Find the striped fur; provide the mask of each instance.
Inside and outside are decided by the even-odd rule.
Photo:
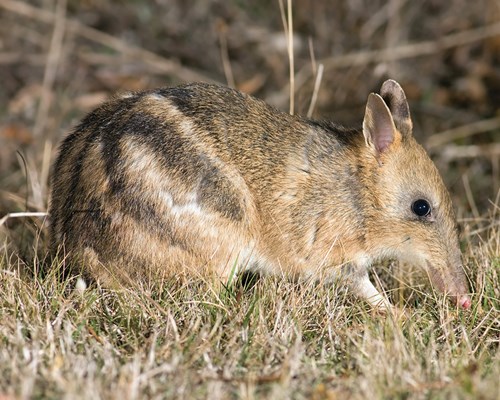
[[[69,263],[81,263],[89,275],[108,286],[129,279],[146,279],[166,275],[212,271],[225,280],[234,266],[293,276],[342,277],[352,289],[375,305],[384,306],[385,302],[368,280],[366,269],[376,260],[387,257],[413,260],[431,273],[435,282],[444,282],[439,288],[457,298],[467,291],[461,265],[453,212],[448,194],[434,165],[411,135],[411,122],[404,94],[396,82],[383,86],[382,95],[368,103],[364,129],[347,129],[330,123],[309,120],[280,112],[261,101],[226,87],[204,84],[194,84],[130,94],[112,99],[88,115],[62,143],[53,171],[50,217],[52,250],[66,252]],[[411,213],[411,203],[420,196],[428,199],[436,210],[434,223],[419,220]],[[378,127],[391,127],[381,149],[376,148]]]

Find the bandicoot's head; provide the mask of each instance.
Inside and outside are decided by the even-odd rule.
[[[388,80],[382,86],[380,95],[371,93],[368,99],[363,126],[363,131],[368,148],[367,157],[371,157],[373,166],[368,179],[372,181],[374,213],[378,216],[372,219],[375,224],[369,228],[375,233],[376,239],[372,240],[375,250],[422,267],[427,273],[433,286],[450,297],[459,307],[467,309],[471,306],[465,274],[463,270],[456,226],[456,221],[449,194],[435,166],[424,150],[415,140],[412,135],[412,125],[408,105],[403,90],[396,81]]]

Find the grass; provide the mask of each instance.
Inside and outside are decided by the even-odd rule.
[[[439,150],[432,152],[449,185],[464,228],[464,259],[474,294],[472,311],[460,312],[430,290],[386,266],[376,271],[394,303],[405,310],[406,319],[373,314],[365,304],[349,296],[341,287],[291,282],[281,277],[266,277],[244,292],[234,279],[222,286],[212,277],[171,280],[147,287],[106,290],[96,287],[78,291],[76,278],[61,280],[57,275],[57,261],[49,275],[39,273],[45,261],[44,234],[40,221],[15,218],[0,222],[0,400],[55,398],[303,399],[498,399],[500,368],[500,201],[487,203],[498,191],[498,152],[495,147],[498,121],[487,132],[477,131],[475,122],[483,123],[498,114],[497,41],[491,30],[496,28],[498,4],[493,0],[476,3],[458,0],[444,6],[407,2],[397,10],[369,2],[359,7],[340,7],[334,2],[296,2],[292,26],[291,1],[281,2],[281,14],[274,2],[260,2],[244,12],[241,2],[203,2],[184,11],[185,2],[156,2],[151,10],[148,2],[124,3],[118,12],[110,1],[81,5],[71,0],[65,14],[62,0],[56,10],[48,3],[10,0],[2,2],[3,80],[6,89],[0,93],[0,220],[7,212],[46,211],[48,169],[61,134],[110,92],[159,86],[179,81],[205,80],[208,76],[223,80],[218,55],[222,52],[224,74],[247,90],[283,109],[298,96],[290,111],[304,112],[313,90],[318,100],[318,115],[358,121],[368,92],[379,87],[380,67],[412,89],[413,113],[419,133],[441,138]],[[286,52],[269,46],[271,37],[284,28],[288,29]],[[466,150],[481,144],[482,156],[469,157]],[[454,139],[449,129],[457,127],[467,132]],[[198,14],[202,3],[211,5],[200,21]],[[214,25],[219,27],[219,40],[210,40]],[[145,21],[136,20],[137,15],[162,16]],[[69,18],[65,37],[61,30],[67,12]],[[23,54],[23,58],[9,62],[9,55]],[[487,40],[477,42],[477,28]],[[395,58],[385,60],[389,46]],[[297,50],[292,42],[295,28],[297,33]],[[450,27],[469,30],[455,33]],[[26,254],[37,255],[27,262]]]
[[[222,289],[213,279],[178,279],[160,283],[152,288],[138,287],[112,291],[94,287],[75,291],[75,278],[63,281],[54,273],[44,276],[31,272],[7,249],[0,260],[0,286],[2,291],[0,313],[0,399],[29,398],[135,398],[304,399],[372,398],[497,399],[500,370],[499,336],[500,248],[498,221],[492,220],[478,244],[469,244],[466,256],[468,272],[474,287],[474,305],[470,312],[458,311],[426,288],[415,287],[403,306],[408,316],[402,319],[373,314],[366,305],[350,297],[339,287],[327,287],[308,282],[294,283],[280,277],[263,277],[251,289],[243,290],[235,281]],[[388,289],[399,286],[382,273]],[[41,261],[34,260],[29,265],[39,269]]]

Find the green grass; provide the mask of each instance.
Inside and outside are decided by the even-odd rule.
[[[244,291],[234,281],[223,287],[212,279],[183,279],[159,284],[152,288],[131,288],[111,291],[93,287],[82,292],[73,289],[76,280],[61,281],[53,274],[43,277],[31,274],[6,249],[0,261],[0,398],[116,398],[131,399],[140,398],[289,399],[387,399],[497,399],[500,374],[499,327],[500,268],[498,221],[493,221],[482,241],[468,247],[466,258],[469,275],[474,286],[473,309],[469,312],[458,311],[425,288],[413,290],[405,306],[406,318],[397,319],[372,313],[366,305],[352,298],[341,288],[306,283],[294,283],[280,277],[261,278],[252,289]]]
[[[0,227],[0,400],[33,398],[102,399],[178,398],[183,399],[498,399],[500,390],[500,217],[498,161],[493,150],[499,127],[480,133],[469,125],[498,115],[498,43],[494,37],[455,48],[443,49],[438,42],[450,34],[482,26],[486,33],[498,19],[498,1],[453,0],[447,3],[390,2],[388,8],[376,2],[294,2],[296,110],[306,113],[314,86],[314,76],[304,80],[313,61],[326,64],[315,114],[320,118],[330,118],[342,123],[360,122],[367,94],[378,87],[386,72],[403,83],[411,103],[416,135],[421,143],[456,127],[467,135],[444,143],[431,154],[442,171],[460,216],[465,235],[463,246],[467,270],[474,293],[472,311],[459,312],[425,286],[413,284],[409,290],[405,273],[386,268],[376,271],[393,301],[405,310],[406,320],[373,314],[365,304],[349,296],[342,288],[291,282],[281,277],[263,277],[252,290],[242,291],[233,278],[224,286],[212,278],[163,282],[152,288],[125,288],[113,291],[91,288],[81,292],[73,290],[76,280],[62,281],[55,273],[42,277],[40,260],[26,261],[26,254],[44,260],[43,240],[36,240],[42,220],[11,219]],[[57,18],[47,24],[56,2],[1,1],[2,87],[0,91],[0,219],[10,211],[47,211],[47,173],[59,139],[105,94],[168,85],[185,80],[185,71],[223,81],[226,73],[220,58],[227,38],[227,56],[237,85],[283,109],[287,109],[288,57],[274,40],[283,28],[278,2],[195,2],[188,8],[185,1],[123,3],[118,9],[111,1],[68,2],[68,18],[112,36],[114,45],[100,35],[87,38],[88,30],[66,28],[58,41],[56,33]],[[440,51],[425,56],[417,51],[399,60],[334,67],[327,65],[345,55],[431,41]],[[165,58],[136,57],[136,46]],[[462,157],[472,149],[475,157]],[[179,63],[172,71],[171,59]],[[481,220],[488,209],[492,215]]]

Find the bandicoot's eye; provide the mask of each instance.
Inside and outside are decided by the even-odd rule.
[[[412,209],[413,213],[420,217],[424,217],[429,215],[431,211],[431,207],[428,201],[423,199],[417,199],[412,205]]]

